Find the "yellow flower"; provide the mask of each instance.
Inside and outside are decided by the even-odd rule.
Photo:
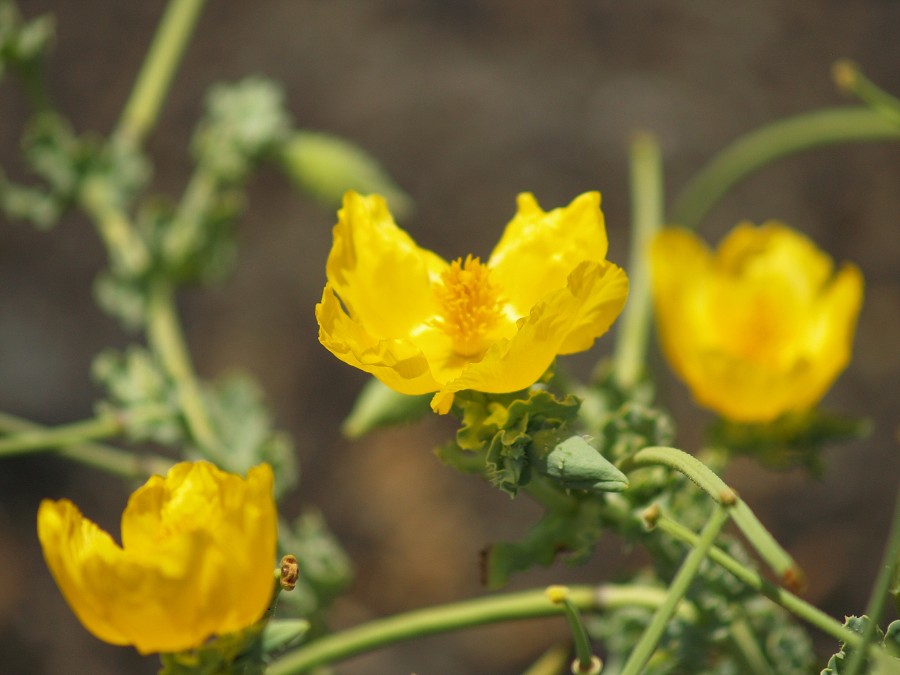
[[[121,519],[122,547],[67,500],[43,500],[38,511],[38,534],[48,567],[72,610],[87,629],[97,637],[112,644],[135,646],[140,653],[175,652],[200,646],[210,636],[238,631],[261,619],[273,594],[277,526],[276,511],[272,494],[273,474],[265,463],[250,470],[246,479],[223,472],[208,462],[184,463],[176,464],[165,477],[153,476],[131,496]]]
[[[690,231],[675,228],[662,231],[653,241],[651,253],[655,307],[662,348],[675,373],[689,386],[697,402],[732,420],[749,423],[770,421],[784,413],[809,409],[819,401],[850,359],[856,320],[862,302],[863,278],[856,266],[846,264],[834,275],[832,260],[804,236],[779,223],[770,222],[758,227],[743,222],[724,240],[715,254]]]
[[[628,283],[624,270],[606,261],[607,241],[599,193],[585,193],[566,207],[544,212],[530,193],[518,196],[518,210],[486,263],[471,256],[448,263],[436,254],[421,248],[395,224],[382,197],[346,193],[327,263],[327,281],[321,302],[316,308],[320,342],[340,359],[371,374],[396,391],[409,395],[436,392],[431,408],[443,414],[451,408],[454,392],[469,389],[493,393],[513,392],[535,384],[557,356],[586,350],[607,330],[625,305]]]

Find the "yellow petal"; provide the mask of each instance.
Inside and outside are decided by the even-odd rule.
[[[124,558],[123,553],[109,535],[83,516],[76,506],[68,500],[52,501],[43,499],[38,510],[38,536],[47,565],[68,604],[81,622],[92,634],[104,641],[119,645],[130,644],[128,640],[110,619],[109,607],[104,596],[94,592],[98,584],[91,573],[105,563],[107,568],[115,568]]]
[[[517,202],[519,210],[507,226],[488,262],[494,280],[503,288],[506,299],[518,317],[524,316],[550,292],[565,287],[570,272],[584,260],[601,261],[606,257],[607,240],[599,192],[588,192],[574,199],[568,206],[544,212],[531,193],[519,194]]]
[[[133,494],[122,518],[123,544],[121,548],[67,502],[43,502],[38,514],[38,530],[47,563],[71,607],[87,629],[103,640],[117,644],[131,644],[142,653],[173,652],[197,647],[211,636],[242,630],[262,617],[270,601],[275,560],[277,518],[272,492],[272,471],[266,464],[251,470],[246,480],[226,473],[205,462],[177,464],[165,478],[153,477]]]
[[[318,340],[340,360],[375,376],[385,384],[398,392],[411,395],[427,393],[439,389],[440,385],[434,378],[428,361],[421,349],[407,339],[378,339],[368,332],[368,325],[347,315],[328,283],[324,290],[322,300],[316,307],[316,317],[320,327]]]
[[[396,226],[384,199],[377,195],[363,196],[351,191],[345,195],[342,209],[338,212],[339,220],[333,231],[333,244],[326,266],[328,282],[354,320],[360,322],[372,336],[384,339],[403,337],[435,315],[437,308],[430,287],[430,279],[439,277],[448,264],[434,253],[418,247],[409,235]]]
[[[831,281],[832,260],[804,236],[777,222],[757,227],[743,223],[728,235],[714,257],[700,240],[686,230],[667,230],[659,234],[651,247],[654,299],[659,334],[664,353],[674,371],[685,381],[697,402],[728,418],[744,422],[769,422],[785,412],[804,410],[816,404],[849,360],[855,323],[862,297],[862,278],[857,269],[848,265]]]
[[[593,341],[607,330],[623,308],[627,294],[627,278],[623,270],[608,262],[584,261],[570,273],[566,286],[550,294],[533,308],[528,317],[520,321],[517,333],[513,338],[499,341],[493,345],[479,362],[469,364],[458,378],[448,383],[441,393],[470,389],[493,393],[511,392],[526,388],[538,380],[551,364],[558,353],[587,349]]]

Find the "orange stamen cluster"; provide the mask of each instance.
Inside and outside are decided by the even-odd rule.
[[[435,296],[442,312],[435,322],[452,340],[454,351],[461,356],[470,357],[479,355],[487,349],[491,332],[502,319],[502,304],[498,287],[490,278],[490,270],[479,258],[468,255],[464,261],[460,258],[453,261],[441,277],[441,282],[434,287]]]

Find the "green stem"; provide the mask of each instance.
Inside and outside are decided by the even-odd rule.
[[[852,653],[846,671],[842,671],[842,675],[855,675],[863,665],[866,649],[874,636],[875,628],[879,623],[895,567],[900,559],[900,494],[898,494],[890,530],[882,562],[866,608],[866,615],[870,620],[862,636],[861,647]]]
[[[668,624],[698,571],[703,560],[711,549],[716,538],[727,521],[729,516],[728,508],[717,504],[695,545],[686,558],[670,585],[665,602],[657,610],[622,669],[621,675],[637,675],[643,670],[656,648]]]
[[[125,107],[114,135],[117,139],[136,145],[140,144],[156,122],[162,103],[206,0],[170,0],[152,42],[143,65]]]
[[[664,222],[664,193],[661,155],[659,146],[653,136],[643,133],[634,137],[630,150],[631,200],[632,205],[631,248],[628,267],[629,281],[629,297],[620,325],[615,347],[613,371],[616,382],[623,388],[628,389],[634,386],[643,373],[650,319],[650,270],[648,262],[648,249],[652,238]]]
[[[63,446],[68,446],[94,440],[111,437],[120,434],[122,430],[122,424],[115,416],[107,415],[52,428],[23,431],[0,439],[0,457],[22,454],[37,451],[50,450]]]
[[[551,647],[538,658],[522,675],[560,675],[568,664],[569,647],[564,644],[558,644]]]
[[[763,559],[779,577],[783,583],[793,590],[802,590],[806,585],[804,573],[787,552],[770,533],[743,500],[739,500],[732,513],[732,518],[735,524],[752,544]]]
[[[99,175],[90,175],[83,181],[79,194],[79,200],[84,209],[94,220],[108,253],[111,266],[119,273],[127,277],[137,277],[146,271],[150,264],[150,254],[144,241],[135,230],[127,214],[118,203],[108,179]]]
[[[157,279],[152,285],[149,296],[147,334],[149,344],[159,358],[163,366],[175,384],[181,409],[194,441],[203,449],[215,453],[218,449],[218,440],[208,417],[176,314],[174,296],[171,286],[165,280]]]
[[[734,494],[724,481],[697,458],[687,453],[675,448],[663,446],[651,446],[642,449],[633,455],[621,468],[627,472],[634,469],[650,466],[662,465],[678,471],[683,474],[710,496],[716,503],[721,503],[722,497]]]
[[[761,167],[782,157],[804,150],[840,143],[864,141],[900,140],[900,127],[886,119],[882,114],[865,107],[854,106],[819,110],[779,121],[744,135],[721,151],[700,170],[680,194],[672,210],[671,222],[690,228],[695,228],[719,199],[735,184]]]
[[[476,599],[442,606],[418,610],[375,621],[318,639],[276,660],[267,669],[267,675],[289,675],[302,673],[319,666],[339,661],[364,652],[381,648],[405,640],[498,622],[561,615],[564,608],[549,601],[544,590],[540,589]],[[593,611],[635,605],[657,607],[665,599],[665,591],[654,587],[627,586],[623,587],[608,585],[603,587],[581,586],[570,586],[569,600],[582,611]]]
[[[886,120],[900,127],[900,100],[883,90],[866,77],[852,61],[841,59],[834,64],[832,71],[833,78],[838,87],[847,93],[855,95],[874,110],[884,116]]]
[[[141,479],[153,474],[164,474],[174,464],[170,459],[155,455],[145,455],[141,456],[112,447],[95,443],[82,442],[58,448],[57,454],[80,463],[123,477],[133,479]],[[39,425],[11,415],[0,413],[0,430],[15,433],[51,431]]]
[[[861,637],[817,608],[784,589],[763,579],[758,572],[749,569],[720,549],[711,546],[707,554],[711,560],[725,569],[745,584],[826,633],[852,645],[860,644]],[[699,545],[700,539],[694,532],[665,515],[660,515],[656,523],[657,528],[695,548]]]
[[[713,472],[695,457],[675,448],[657,446],[642,449],[629,459],[627,463],[622,467],[622,471],[648,466],[663,465],[681,472],[718,503],[733,503],[732,517],[733,521],[767,564],[793,589],[802,588],[804,581],[803,573],[790,556],[762,524],[746,503],[736,497],[735,493]]]
[[[746,672],[755,675],[773,675],[773,671],[746,617],[742,617],[731,622],[729,635],[737,653],[746,667]]]

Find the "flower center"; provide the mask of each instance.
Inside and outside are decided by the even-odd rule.
[[[459,356],[470,357],[483,353],[488,348],[490,332],[500,323],[503,316],[499,288],[490,278],[490,270],[476,257],[469,255],[464,261],[460,258],[453,261],[448,269],[441,276],[440,284],[435,285],[434,292],[442,312],[434,321],[452,340],[454,350]]]

